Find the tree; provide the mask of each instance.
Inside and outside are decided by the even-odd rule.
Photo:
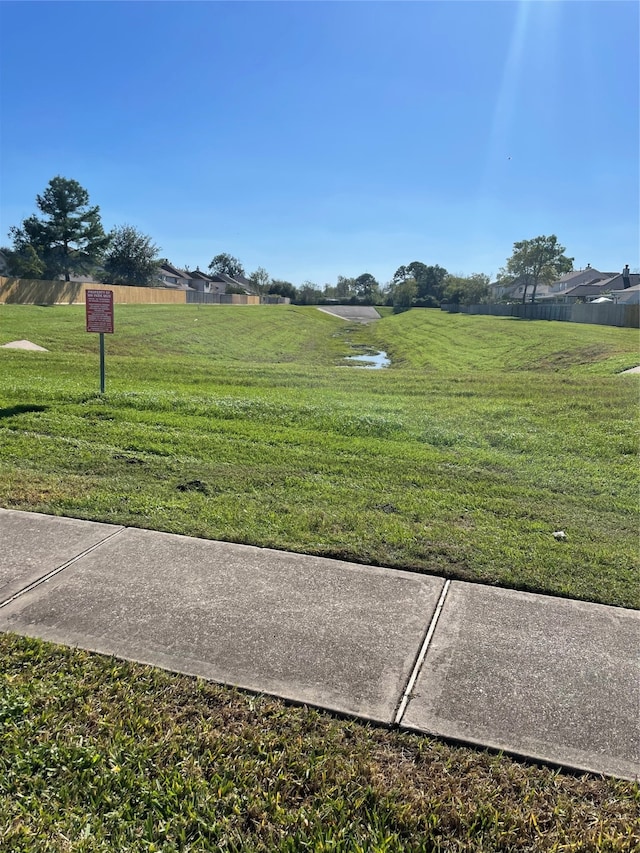
[[[441,301],[443,293],[446,278],[448,274],[446,269],[436,265],[427,266],[421,262],[414,261],[406,267],[410,276],[415,280],[418,290],[417,298],[426,301],[430,301],[436,304]]]
[[[302,305],[308,305],[317,304],[322,297],[322,292],[314,282],[306,281],[298,288],[296,302]]]
[[[268,293],[290,298],[292,301],[296,299],[297,293],[295,286],[290,282],[283,280],[279,280],[273,279],[271,282]]]
[[[256,289],[259,295],[263,295],[269,292],[269,287],[271,279],[267,271],[263,267],[259,267],[249,276],[249,280]]]
[[[410,273],[408,272],[407,267],[403,265],[398,268],[394,274],[392,280],[394,284],[398,284],[405,281],[410,277]]]
[[[523,277],[524,282],[523,305],[526,301],[527,289],[531,284],[532,288],[531,302],[534,302],[537,288],[540,283],[550,283],[573,269],[573,258],[569,258],[564,255],[565,248],[558,243],[556,235],[538,237],[513,243],[513,254],[507,261],[506,267],[500,271],[500,279]]]
[[[225,274],[233,278],[238,275],[244,275],[244,269],[240,261],[236,258],[227,253],[222,253],[215,256],[209,265],[208,269],[215,274]]]
[[[115,228],[110,234],[110,244],[103,261],[104,272],[100,276],[103,281],[115,284],[142,286],[150,286],[155,278],[160,260],[158,256],[160,249],[152,242],[151,238],[129,225],[123,225]]]
[[[379,284],[373,275],[369,273],[364,273],[355,279],[354,288],[358,297],[366,302],[372,303],[374,294],[379,291]]]
[[[98,206],[89,207],[89,194],[77,181],[56,176],[49,183],[43,194],[36,197],[36,204],[44,217],[34,215],[24,220],[21,227],[14,227],[9,230],[14,242],[14,251],[21,254],[30,252],[27,247],[31,246],[37,257],[44,264],[43,276],[53,279],[64,273],[65,280],[69,281],[72,274],[91,271],[101,260],[110,240],[102,228]]]
[[[342,299],[349,298],[355,292],[355,279],[352,277],[347,277],[339,275],[337,279],[336,288],[336,297]]]
[[[5,247],[0,250],[7,262],[7,270],[8,274],[19,278],[28,279],[39,279],[43,278],[45,270],[45,264],[38,256],[34,248],[31,244],[25,244],[19,250],[15,251]]]
[[[488,287],[489,283],[489,277],[482,273],[475,273],[468,276],[458,276],[448,275],[446,279],[443,294],[444,300],[448,302],[465,305],[478,304],[486,300],[489,293]]]
[[[393,289],[393,309],[394,313],[400,313],[410,309],[417,295],[418,290],[416,282],[412,277],[398,282]]]
[[[448,274],[446,269],[436,265],[430,266],[418,261],[414,261],[407,265],[400,266],[395,272],[392,281],[395,286],[409,280],[413,280],[417,288],[417,293],[415,299],[420,300],[419,304],[436,306],[442,299],[446,278]]]

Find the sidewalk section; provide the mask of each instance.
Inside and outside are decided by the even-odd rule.
[[[41,577],[62,566],[123,528],[118,526],[56,516],[0,509],[0,604]]]
[[[589,771],[634,779],[640,772],[640,612],[548,596],[453,581],[403,719],[404,727]]]
[[[443,585],[443,580],[413,573],[349,564],[333,560],[128,528],[57,575],[0,609],[0,629],[126,658],[390,724]]]
[[[370,720],[500,750],[570,768],[632,779],[640,777],[640,612],[341,561],[150,531],[0,509],[0,629],[129,659]]]

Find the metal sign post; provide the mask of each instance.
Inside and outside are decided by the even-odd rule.
[[[100,366],[100,392],[102,395],[105,391],[105,356],[104,337],[104,333],[100,332],[99,335]]]
[[[100,393],[103,394],[105,390],[105,356],[104,333],[113,334],[114,328],[113,290],[86,290],[85,296],[86,302],[86,332],[99,332],[100,370]]]

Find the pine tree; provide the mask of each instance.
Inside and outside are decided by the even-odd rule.
[[[43,217],[33,215],[24,220],[20,228],[14,227],[10,231],[14,244],[14,251],[21,253],[31,246],[44,266],[43,277],[53,279],[63,275],[68,282],[71,275],[91,271],[101,260],[110,239],[105,233],[102,226],[98,206],[89,207],[89,193],[76,181],[57,176],[50,181],[43,194],[36,197],[36,203]]]

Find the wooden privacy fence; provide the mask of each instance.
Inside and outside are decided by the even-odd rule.
[[[86,289],[108,289],[114,291],[114,303],[123,304],[232,304],[237,305],[260,304],[260,297],[251,295],[231,294],[206,294],[193,291],[175,290],[164,288],[141,287],[105,284],[20,279],[11,277],[0,277],[0,303],[52,305],[57,304],[84,304]]]
[[[90,289],[108,289],[114,291],[114,302],[122,304],[185,304],[185,291],[177,291],[161,288],[133,287],[118,285],[56,281],[34,280],[0,277],[0,303],[37,304],[43,305],[64,304],[83,304],[85,300],[85,290]]]
[[[540,320],[550,320],[638,328],[640,327],[640,305],[636,304],[632,305],[605,303],[596,304],[588,303],[562,304],[530,304],[490,304],[466,305],[442,304],[441,309],[453,313],[461,313],[516,317],[521,319]]]

